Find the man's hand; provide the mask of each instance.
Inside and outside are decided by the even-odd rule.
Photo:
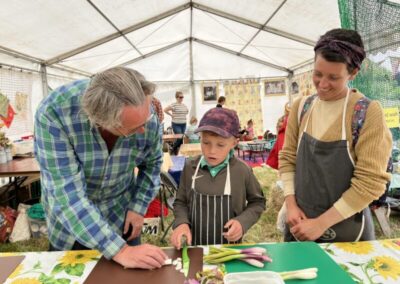
[[[233,242],[239,240],[243,235],[243,229],[239,221],[235,220],[236,219],[231,219],[225,224],[224,228],[228,228],[228,232],[224,233],[223,234],[223,235],[228,241]]]
[[[130,235],[131,236],[127,236],[127,241],[130,241],[139,236],[141,232],[144,221],[144,217],[132,211],[128,210],[126,216],[124,227],[124,231],[123,233],[124,235],[128,233],[129,227],[131,224],[132,226],[132,231]]]
[[[136,268],[149,269],[160,268],[168,257],[160,248],[152,245],[146,244],[142,244],[144,245],[132,246],[125,245],[118,254],[113,257],[113,260],[121,265],[126,268]]]
[[[182,236],[185,235],[186,236],[188,245],[191,245],[192,239],[192,237],[190,229],[188,225],[189,224],[181,224],[174,230],[171,236],[171,239],[170,239],[173,246],[179,250],[180,249],[182,245],[181,240],[182,240]]]

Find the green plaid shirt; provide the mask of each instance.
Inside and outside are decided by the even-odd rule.
[[[146,124],[145,133],[126,138],[120,136],[109,154],[106,143],[97,128],[91,125],[86,114],[81,110],[81,98],[89,83],[89,80],[79,80],[55,90],[41,102],[35,116],[35,155],[40,165],[41,176],[42,203],[45,210],[51,244],[61,250],[70,250],[76,240],[86,247],[97,249],[110,259],[126,244],[121,235],[126,211],[131,210],[142,215],[146,213],[148,205],[158,192],[160,181],[159,177],[162,160],[161,136],[159,123],[156,116]],[[135,179],[133,167],[139,167],[139,173]]]

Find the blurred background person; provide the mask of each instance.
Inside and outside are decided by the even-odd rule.
[[[187,119],[186,117],[189,111],[188,112],[188,108],[183,102],[184,96],[182,92],[181,91],[177,91],[175,95],[176,101],[176,102],[168,106],[164,109],[164,112],[172,117],[172,127],[175,135],[176,134],[184,134],[186,129],[186,123]],[[177,154],[179,150],[179,148],[183,141],[183,139],[177,139],[174,144],[172,150],[173,154]]]
[[[225,103],[226,99],[224,96],[220,96],[218,99],[218,103],[217,103],[216,107],[218,107],[222,108]]]

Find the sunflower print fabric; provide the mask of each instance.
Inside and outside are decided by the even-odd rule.
[[[102,255],[97,250],[90,250],[86,251],[76,251],[54,252],[37,252],[19,253],[25,255],[25,259],[20,263],[14,271],[8,278],[5,283],[8,284],[46,284],[50,283],[55,284],[72,284],[83,283],[90,273]],[[0,257],[7,256],[18,255],[18,253],[0,253]]]
[[[373,241],[365,242],[343,243],[321,244],[322,248],[354,279],[356,283],[371,284],[383,283],[387,284],[394,283],[400,283],[400,239],[391,239],[387,240]]]

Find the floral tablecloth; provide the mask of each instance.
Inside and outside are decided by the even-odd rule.
[[[321,244],[320,246],[358,283],[368,284],[373,283],[400,283],[400,239],[392,239],[390,240],[385,240],[365,242],[343,243]]]
[[[25,255],[25,259],[17,267],[7,280],[5,284],[73,284],[82,283],[88,276],[102,255],[97,250],[91,250],[89,251],[77,251],[55,252],[32,252],[17,254],[19,253],[0,253],[0,257],[4,256],[21,255]]]
[[[384,240],[367,242],[345,243],[321,244],[320,246],[358,283],[368,284],[373,283],[400,283],[400,239],[392,239],[390,240]],[[94,267],[101,256],[100,252],[92,251],[41,252],[35,253],[23,253],[26,257],[22,262],[10,276],[5,283],[10,284],[72,284],[83,283]],[[14,255],[20,255],[16,253],[0,253],[0,257]]]

